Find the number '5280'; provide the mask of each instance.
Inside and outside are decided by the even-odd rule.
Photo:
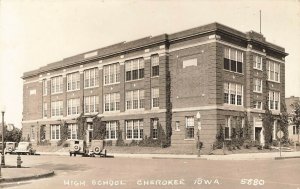
[[[240,184],[245,185],[260,186],[264,185],[265,184],[264,180],[260,179],[262,180],[256,179],[241,179],[241,180]]]

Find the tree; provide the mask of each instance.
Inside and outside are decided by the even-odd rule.
[[[296,127],[298,135],[298,144],[299,142],[299,134],[300,130],[299,132],[300,127],[299,129],[300,125],[300,102],[295,102],[290,106],[293,108],[292,117],[292,122]]]
[[[6,130],[4,138],[4,140],[8,142],[8,141],[11,142],[20,142],[22,137],[22,131],[19,129],[15,127],[14,128],[12,131],[8,131]]]
[[[273,128],[274,118],[271,111],[268,106],[266,102],[265,104],[265,113],[263,117],[263,125],[264,131],[263,135],[264,133],[265,145],[266,147],[270,146],[272,143]]]
[[[288,131],[288,124],[289,124],[288,120],[289,116],[287,112],[287,109],[285,103],[281,103],[281,110],[282,110],[280,115],[279,126],[279,131],[280,129],[283,133],[283,139],[282,137],[281,141],[283,144],[287,144],[289,140],[287,139],[289,139],[288,134],[289,134]]]

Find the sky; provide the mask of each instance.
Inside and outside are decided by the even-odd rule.
[[[135,39],[167,33],[173,33],[214,22],[218,22],[243,32],[253,30],[259,32],[259,10],[262,10],[262,33],[270,43],[274,43],[285,48],[289,55],[286,59],[286,96],[300,96],[300,0],[227,0],[219,1],[215,0],[205,1],[187,0],[183,1],[177,0],[122,0],[118,1],[94,0],[67,0],[63,1],[57,0],[0,0],[0,108],[5,107],[5,121],[21,127],[22,115],[23,82],[21,78],[24,72],[33,70],[52,62],[58,61],[67,57],[123,41],[130,41]]]

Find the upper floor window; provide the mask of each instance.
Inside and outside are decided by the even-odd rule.
[[[243,52],[231,48],[225,47],[224,50],[224,69],[227,70],[239,73],[243,73]]]
[[[238,105],[242,105],[243,103],[243,85],[239,84],[231,83],[226,83],[228,82],[224,83],[224,103],[227,104]]]
[[[262,79],[254,78],[254,80],[253,91],[256,92],[262,93]]]
[[[151,100],[152,102],[152,108],[159,108],[159,88],[152,88],[151,90],[151,94],[152,98],[151,96],[152,100]]]
[[[275,62],[268,60],[266,64],[266,69],[268,77],[268,80],[278,82],[280,82],[280,63]]]
[[[280,93],[278,92],[273,91],[269,91],[268,96],[268,101],[267,99],[268,105],[270,110],[278,110],[280,109],[279,105],[280,106],[279,104],[280,100]]]
[[[117,139],[117,121],[107,121],[106,124],[106,132],[105,139],[112,140]]]
[[[255,55],[254,58],[254,63],[253,68],[257,69],[262,70],[262,57],[257,55]]]
[[[125,62],[126,80],[127,81],[140,79],[144,78],[144,60],[143,58],[140,58],[131,60]]]
[[[262,109],[262,102],[260,101],[254,101],[253,104],[254,109]]]
[[[75,99],[68,99],[67,104],[67,115],[75,115],[79,114],[80,100],[79,98]]]
[[[151,69],[152,67],[151,72],[152,75],[150,76],[158,76],[159,74],[159,55],[152,55],[151,58]]]
[[[51,79],[51,94],[59,93],[63,91],[63,77],[61,76],[57,76],[52,78]]]
[[[104,109],[106,112],[109,111],[119,111],[120,109],[120,94],[118,93],[112,93],[108,94],[105,94],[104,101]]]
[[[99,97],[97,96],[87,96],[89,97],[85,97],[84,100],[84,113],[97,113],[98,111],[99,101]]]
[[[120,65],[119,63],[115,63],[113,64],[107,65],[103,67],[104,73],[104,84],[112,84],[120,82]]]
[[[55,102],[51,102],[51,116],[63,116],[63,101],[53,101]]]
[[[47,103],[43,103],[43,117],[46,118],[48,113]]]
[[[80,89],[80,76],[79,72],[77,72],[75,73],[67,74],[67,91],[77,90]]]
[[[84,72],[84,87],[87,88],[94,87],[98,86],[99,80],[99,75],[98,68],[94,68],[86,70]]]
[[[186,135],[186,139],[194,139],[194,129],[195,131],[194,126],[194,116],[188,116],[190,117],[186,117],[186,132],[185,137]]]
[[[45,78],[42,83],[43,85],[43,95],[47,95],[48,93],[48,88],[47,81]]]
[[[127,90],[125,99],[126,101],[126,110],[135,109],[140,109],[144,108],[144,90],[136,90],[132,91],[128,91]]]

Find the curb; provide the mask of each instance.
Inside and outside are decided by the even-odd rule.
[[[289,157],[276,157],[273,159],[278,160],[289,159],[300,158],[300,156],[291,156]]]
[[[44,178],[49,177],[54,175],[54,171],[48,171],[47,173],[34,175],[30,176],[19,177],[11,178],[0,178],[0,183],[11,182],[17,182],[21,181],[30,180]]]

